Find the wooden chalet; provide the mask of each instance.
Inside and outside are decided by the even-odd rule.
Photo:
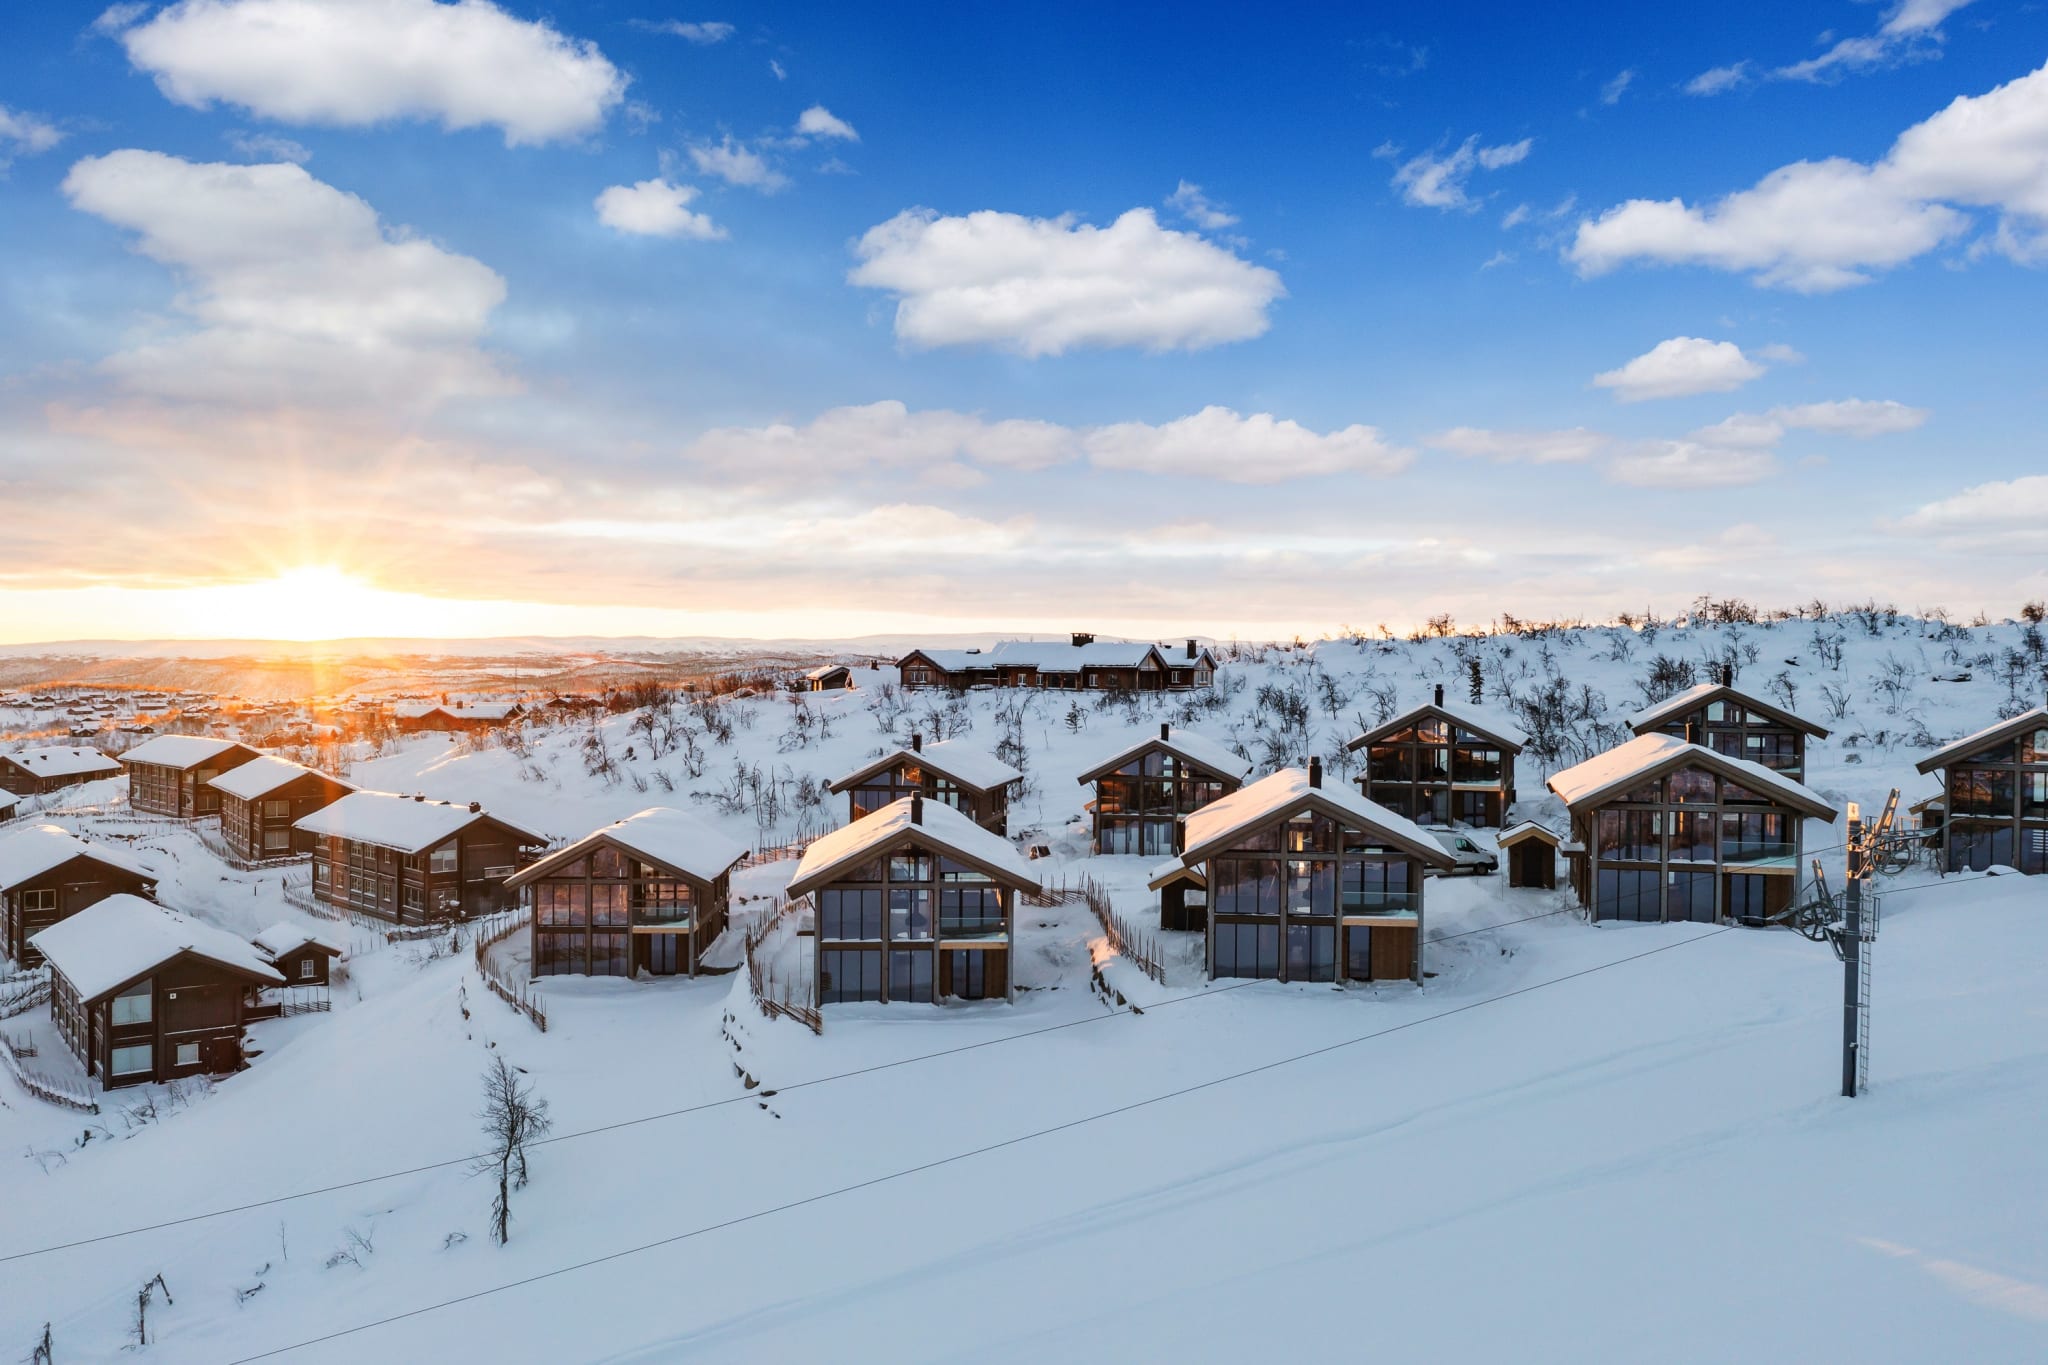
[[[604,827],[539,859],[510,878],[506,884],[531,910],[531,975],[697,976],[706,953],[727,925],[731,869],[748,856],[748,848],[685,811],[655,806]]]
[[[158,875],[123,848],[88,841],[55,825],[39,824],[13,829],[0,837],[0,950],[20,968],[36,967],[40,959],[30,937],[114,894],[153,895]]]
[[[1573,889],[1595,920],[1668,921],[1759,921],[1790,906],[1800,882],[1803,820],[1835,821],[1839,812],[1823,798],[1788,775],[1662,732],[1651,732],[1552,777],[1548,787],[1565,802],[1571,818],[1571,842],[1566,847]]]
[[[1508,865],[1508,886],[1513,888],[1553,889],[1556,884],[1556,865],[1562,840],[1557,833],[1534,821],[1524,821],[1502,832],[1497,841],[1499,850],[1506,858]]]
[[[40,795],[67,787],[118,776],[124,771],[120,763],[97,749],[87,746],[46,746],[0,755],[0,786],[20,796]]]
[[[403,733],[430,732],[452,733],[478,731],[505,725],[525,716],[525,708],[518,702],[457,701],[452,703],[403,703],[393,706],[390,713],[394,728]]]
[[[1090,633],[1076,632],[1068,642],[1004,641],[987,651],[976,649],[915,649],[896,662],[904,688],[942,687],[960,691],[977,686],[1023,687],[1062,690],[1109,691],[1175,691],[1211,685],[1218,664],[1211,650],[1190,638],[1182,649],[1172,650],[1144,642],[1103,642]]]
[[[852,672],[847,665],[831,664],[810,669],[804,676],[806,690],[814,692],[849,689],[853,687]]]
[[[1160,924],[1163,929],[1179,931],[1203,931],[1207,925],[1207,879],[1204,867],[1185,865],[1177,855],[1151,869],[1148,888],[1160,894]]]
[[[507,880],[549,843],[547,838],[487,814],[478,803],[462,805],[388,793],[354,791],[295,822],[294,828],[312,836],[312,895],[325,903],[400,923],[463,919],[508,907]]]
[[[310,854],[316,836],[295,828],[295,822],[356,790],[353,784],[288,760],[266,754],[212,779],[219,801],[221,834],[236,857],[250,863]]]
[[[120,754],[119,761],[128,772],[130,806],[137,811],[191,819],[220,812],[221,793],[211,785],[214,778],[263,756],[258,750],[232,740],[193,735],[160,735]]]
[[[4,789],[0,789],[0,823],[4,823],[16,817],[20,812],[20,797],[13,793]]]
[[[1506,722],[1445,702],[1443,686],[1436,686],[1433,700],[1352,739],[1346,747],[1353,752],[1364,750],[1367,756],[1358,780],[1362,794],[1380,806],[1424,824],[1447,825],[1454,822],[1488,828],[1501,828],[1515,799],[1515,760],[1527,740],[1521,731]]]
[[[294,988],[330,985],[332,963],[344,954],[344,946],[336,940],[287,922],[278,922],[256,935],[252,942],[259,955],[280,974],[286,986]]]
[[[1944,871],[1981,871],[1993,866],[2007,866],[2030,875],[2048,874],[2048,708],[2037,707],[1942,747],[1916,765],[1921,774],[1941,772],[1943,785],[1938,841]]]
[[[1784,709],[1723,684],[1708,683],[1690,688],[1636,714],[1629,724],[1636,735],[1660,733],[1691,740],[1728,757],[1748,760],[1803,782],[1807,739],[1825,739],[1829,731]]]
[[[51,1014],[60,1036],[91,1075],[107,1088],[237,1071],[244,1065],[242,1040],[251,993],[286,983],[251,944],[221,930],[189,920],[133,895],[114,895],[36,935],[35,944],[51,968]]]
[[[1094,784],[1097,793],[1090,805],[1095,851],[1099,854],[1133,854],[1156,857],[1180,851],[1182,827],[1187,815],[1239,788],[1252,765],[1234,752],[1198,734],[1162,723],[1157,733],[1108,754],[1077,779],[1082,785]]]
[[[1285,768],[1189,815],[1182,864],[1202,867],[1207,881],[1207,965],[1210,978],[1244,977],[1299,981],[1422,981],[1425,870],[1451,870],[1456,861],[1425,829],[1342,785],[1324,786],[1321,760],[1312,758],[1307,768]]]
[[[1007,841],[950,807],[912,794],[818,839],[807,848],[787,892],[814,897],[816,997],[819,1003],[1013,999],[1014,988],[1015,896],[1043,889],[1029,865]]]
[[[1023,773],[961,739],[925,746],[921,735],[912,734],[910,747],[888,753],[827,785],[830,793],[849,793],[849,823],[915,794],[957,810],[996,835],[1007,835],[1007,812],[1010,789],[1022,781]]]

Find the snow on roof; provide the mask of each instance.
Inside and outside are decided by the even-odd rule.
[[[1801,783],[1751,761],[1730,757],[1669,734],[1651,731],[1550,777],[1547,786],[1570,807],[1576,807],[1630,785],[1657,770],[1687,761],[1729,777],[1750,790],[1775,794],[1794,806],[1831,821],[1839,814],[1833,804]]]
[[[311,931],[290,922],[281,921],[268,927],[253,937],[252,946],[272,961],[281,956],[308,945],[316,946],[338,956],[345,951],[345,946],[331,937]]]
[[[271,755],[263,755],[213,778],[208,785],[233,796],[247,800],[258,799],[294,780],[309,774],[321,776],[353,791],[353,786],[342,779],[329,776],[307,766]]]
[[[8,890],[80,856],[88,856],[153,882],[157,879],[157,874],[127,851],[107,844],[91,842],[55,825],[39,824],[0,834],[0,891]]]
[[[181,770],[192,767],[234,749],[244,747],[231,740],[193,735],[161,735],[125,751],[120,757],[122,764],[145,763],[166,766]]]
[[[1427,701],[1351,740],[1348,747],[1356,748],[1413,724],[1433,713],[1442,716],[1456,725],[1471,729],[1517,752],[1527,744],[1526,733],[1504,718],[1491,712],[1454,703]]]
[[[7,810],[18,804],[20,798],[13,793],[0,788],[0,810]]]
[[[994,646],[992,655],[999,664],[1035,668],[1041,671],[1074,672],[1086,667],[1136,667],[1158,647],[1146,642],[1095,641],[1080,645],[1070,643],[1023,641],[1003,641]]]
[[[873,859],[913,835],[921,843],[974,864],[1019,889],[1035,892],[1042,888],[1038,876],[1007,840],[985,829],[951,807],[934,800],[917,801],[923,822],[912,824],[913,799],[906,796],[814,841],[806,850],[789,885],[790,895],[801,895],[841,871]]]
[[[447,713],[455,716],[496,720],[505,719],[523,709],[520,703],[513,701],[473,701],[442,708]]]
[[[78,991],[83,1002],[91,1002],[187,951],[263,981],[282,985],[283,979],[252,944],[222,930],[186,918],[133,895],[119,894],[107,897],[32,936],[29,940]]]
[[[949,779],[983,792],[996,791],[1022,779],[1023,773],[963,738],[924,746],[920,749],[902,748],[870,762],[830,784],[828,790],[837,793],[882,770],[906,763],[928,768]]]
[[[313,834],[336,837],[387,848],[410,855],[423,852],[479,820],[491,817],[487,811],[472,811],[469,806],[390,793],[356,791],[296,821],[293,827]],[[537,843],[546,843],[546,837],[499,820],[503,824]]]
[[[2031,728],[2048,726],[2048,707],[2035,707],[2021,714],[1995,723],[1938,749],[1917,763],[1918,772],[1926,774],[1993,744],[2009,735],[2017,735]]]
[[[123,771],[120,763],[96,749],[85,746],[49,746],[23,750],[5,756],[24,769],[43,776],[73,776],[91,773],[117,774]]]
[[[712,882],[748,855],[748,847],[688,812],[668,807],[651,807],[593,831],[535,863],[509,879],[508,886],[522,886],[567,863],[575,861],[600,841],[609,841],[646,859],[705,882]]]
[[[1554,844],[1559,843],[1563,837],[1538,821],[1524,820],[1502,831],[1497,840],[1497,847],[1507,848],[1531,838],[1545,839]]]
[[[905,655],[905,661],[913,655],[923,657],[948,673],[976,669],[993,669],[994,663],[991,655],[978,649],[934,649],[918,648]]]
[[[1719,697],[1815,736],[1826,737],[1827,731],[1780,707],[1727,686],[1710,682],[1693,686],[1635,714],[1629,721],[1630,728],[1638,733],[1677,718],[1701,707]]]
[[[1159,890],[1176,880],[1187,879],[1199,882],[1203,880],[1202,869],[1189,867],[1176,856],[1157,864],[1148,871],[1147,889]]]
[[[844,664],[823,664],[809,670],[803,675],[806,679],[819,680],[839,672],[846,671],[850,672],[849,666]]]
[[[400,702],[389,706],[390,715],[397,718],[417,719],[444,708],[438,702]]]
[[[1422,858],[1448,867],[1454,861],[1440,843],[1413,821],[1369,800],[1342,781],[1311,787],[1306,769],[1287,767],[1195,811],[1186,818],[1184,863],[1201,861],[1200,855],[1246,832],[1315,803]]]
[[[1252,763],[1221,744],[1190,730],[1170,728],[1163,737],[1156,733],[1147,735],[1090,764],[1078,781],[1087,783],[1104,773],[1119,768],[1155,746],[1163,748],[1206,770],[1239,782],[1251,771]]]

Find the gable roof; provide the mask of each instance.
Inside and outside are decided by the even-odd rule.
[[[318,776],[349,790],[355,790],[353,784],[310,767],[272,755],[263,755],[211,779],[208,785],[230,795],[247,800],[258,799],[291,782],[307,775]]]
[[[1918,762],[1916,766],[1918,772],[1925,774],[1967,757],[1980,750],[2035,728],[2048,727],[2048,707],[2036,707],[2018,715],[1994,724],[1942,747]]]
[[[1036,893],[1043,888],[1039,878],[1011,844],[942,802],[904,797],[818,839],[807,848],[786,891],[792,898],[803,894],[911,839],[945,856],[967,863],[1015,889]],[[921,811],[922,823],[912,823],[913,802]]]
[[[118,760],[125,765],[139,763],[155,764],[181,770],[188,769],[237,749],[252,753],[259,752],[235,741],[207,736],[167,734],[150,739],[123,752]]]
[[[1721,684],[1705,683],[1689,688],[1637,713],[1630,721],[1631,728],[1639,735],[1717,700],[1725,700],[1762,715],[1778,724],[1799,730],[1814,738],[1826,738],[1830,731],[1771,703]]]
[[[1097,762],[1077,779],[1080,784],[1088,784],[1155,749],[1163,750],[1197,767],[1232,781],[1241,782],[1251,769],[1252,764],[1228,748],[1195,732],[1171,727],[1164,735],[1151,734],[1125,746]]]
[[[508,889],[526,885],[581,857],[606,841],[632,853],[640,858],[701,882],[711,883],[749,855],[748,847],[687,812],[669,807],[651,807],[593,831],[561,849],[555,850],[507,879]]]
[[[1370,800],[1342,782],[1311,787],[1306,769],[1286,767],[1198,810],[1186,818],[1183,863],[1191,865],[1256,829],[1310,809],[1384,838],[1385,842],[1430,863],[1445,867],[1455,866],[1455,858],[1416,823]]]
[[[1678,768],[1698,765],[1752,790],[1770,794],[1797,811],[1832,823],[1840,814],[1830,802],[1802,784],[1749,760],[1733,758],[1673,735],[1652,731],[1552,776],[1546,785],[1572,809],[1588,805]]]
[[[341,956],[345,950],[343,945],[326,935],[307,930],[290,922],[281,921],[268,927],[253,937],[252,945],[271,962],[309,946],[318,948],[332,956]]]
[[[843,664],[829,664],[822,664],[807,671],[803,676],[810,680],[821,680],[842,672],[850,673],[850,666]]]
[[[490,819],[537,844],[549,842],[546,837],[465,805],[380,792],[355,791],[295,822],[294,829],[384,847],[409,855],[423,852],[480,820]]]
[[[91,842],[55,825],[38,824],[0,834],[0,891],[5,891],[50,871],[78,857],[89,857],[153,883],[159,875],[128,852],[106,844]]]
[[[897,661],[897,667],[905,666],[914,659],[921,658],[948,673],[978,670],[992,670],[995,666],[992,655],[979,649],[940,649],[914,648]]]
[[[1454,704],[1430,701],[1393,718],[1349,741],[1347,749],[1355,751],[1425,719],[1436,718],[1472,731],[1511,753],[1518,754],[1528,741],[1523,731],[1501,718]]]
[[[262,956],[254,945],[224,931],[192,920],[135,896],[117,893],[31,936],[29,940],[77,990],[87,1005],[153,971],[187,952],[261,984],[283,984],[283,978]]]
[[[1498,848],[1507,849],[1532,838],[1556,846],[1562,843],[1563,836],[1536,821],[1524,820],[1503,831],[1496,840]]]
[[[21,798],[4,788],[0,788],[0,812],[9,809],[18,804]]]
[[[990,656],[998,665],[1054,672],[1076,672],[1088,667],[1136,668],[1149,656],[1165,666],[1157,646],[1144,642],[1094,641],[1080,645],[1059,642],[1002,641],[992,649]]]
[[[902,748],[883,756],[829,784],[827,790],[836,794],[900,763],[910,763],[933,771],[964,786],[983,793],[996,791],[1022,779],[1023,773],[961,738],[924,746],[920,749]]]
[[[1184,882],[1196,888],[1206,888],[1207,883],[1206,870],[1199,865],[1191,866],[1183,863],[1177,856],[1156,865],[1149,870],[1147,886],[1149,890],[1160,890],[1175,882]]]
[[[39,748],[22,750],[2,756],[28,771],[40,776],[72,776],[95,772],[110,776],[123,772],[120,763],[96,749],[85,746],[48,746]]]

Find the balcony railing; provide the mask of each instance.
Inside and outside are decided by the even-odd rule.
[[[939,922],[939,937],[943,939],[988,939],[1002,937],[1006,931],[1006,923],[1001,919],[955,919],[942,916]]]
[[[1423,897],[1418,893],[1397,893],[1389,892],[1340,897],[1340,914],[1350,917],[1373,916],[1414,916],[1419,914]]]
[[[1724,843],[1721,848],[1721,862],[1725,865],[1752,864],[1791,859],[1796,856],[1796,846],[1789,842],[1745,842],[1738,843]]]

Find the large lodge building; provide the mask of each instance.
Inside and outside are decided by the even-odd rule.
[[[507,907],[506,882],[550,841],[486,813],[475,802],[465,806],[411,796],[357,790],[297,821],[293,828],[313,836],[312,893],[320,901],[401,924],[469,918]]]
[[[119,761],[129,774],[129,805],[137,811],[183,818],[196,818],[220,812],[222,795],[212,784],[214,778],[260,757],[259,751],[236,741],[193,735],[160,735],[124,752]]]
[[[119,762],[96,749],[86,746],[46,746],[0,755],[0,787],[18,796],[41,795],[68,787],[118,776],[124,771]]]
[[[1189,638],[1179,650],[1141,642],[1105,642],[1088,633],[1074,633],[1068,642],[1002,641],[990,649],[914,649],[896,663],[905,688],[947,688],[958,691],[980,686],[1095,691],[1176,691],[1209,686],[1214,680],[1217,662],[1210,649]]]
[[[316,835],[296,828],[296,822],[356,790],[352,784],[282,758],[264,754],[211,780],[218,797],[222,837],[237,858],[252,863],[306,854],[314,850]]]
[[[31,937],[114,894],[152,895],[158,876],[123,848],[89,841],[54,825],[32,825],[0,834],[0,952],[20,967],[32,968],[42,961]]]

